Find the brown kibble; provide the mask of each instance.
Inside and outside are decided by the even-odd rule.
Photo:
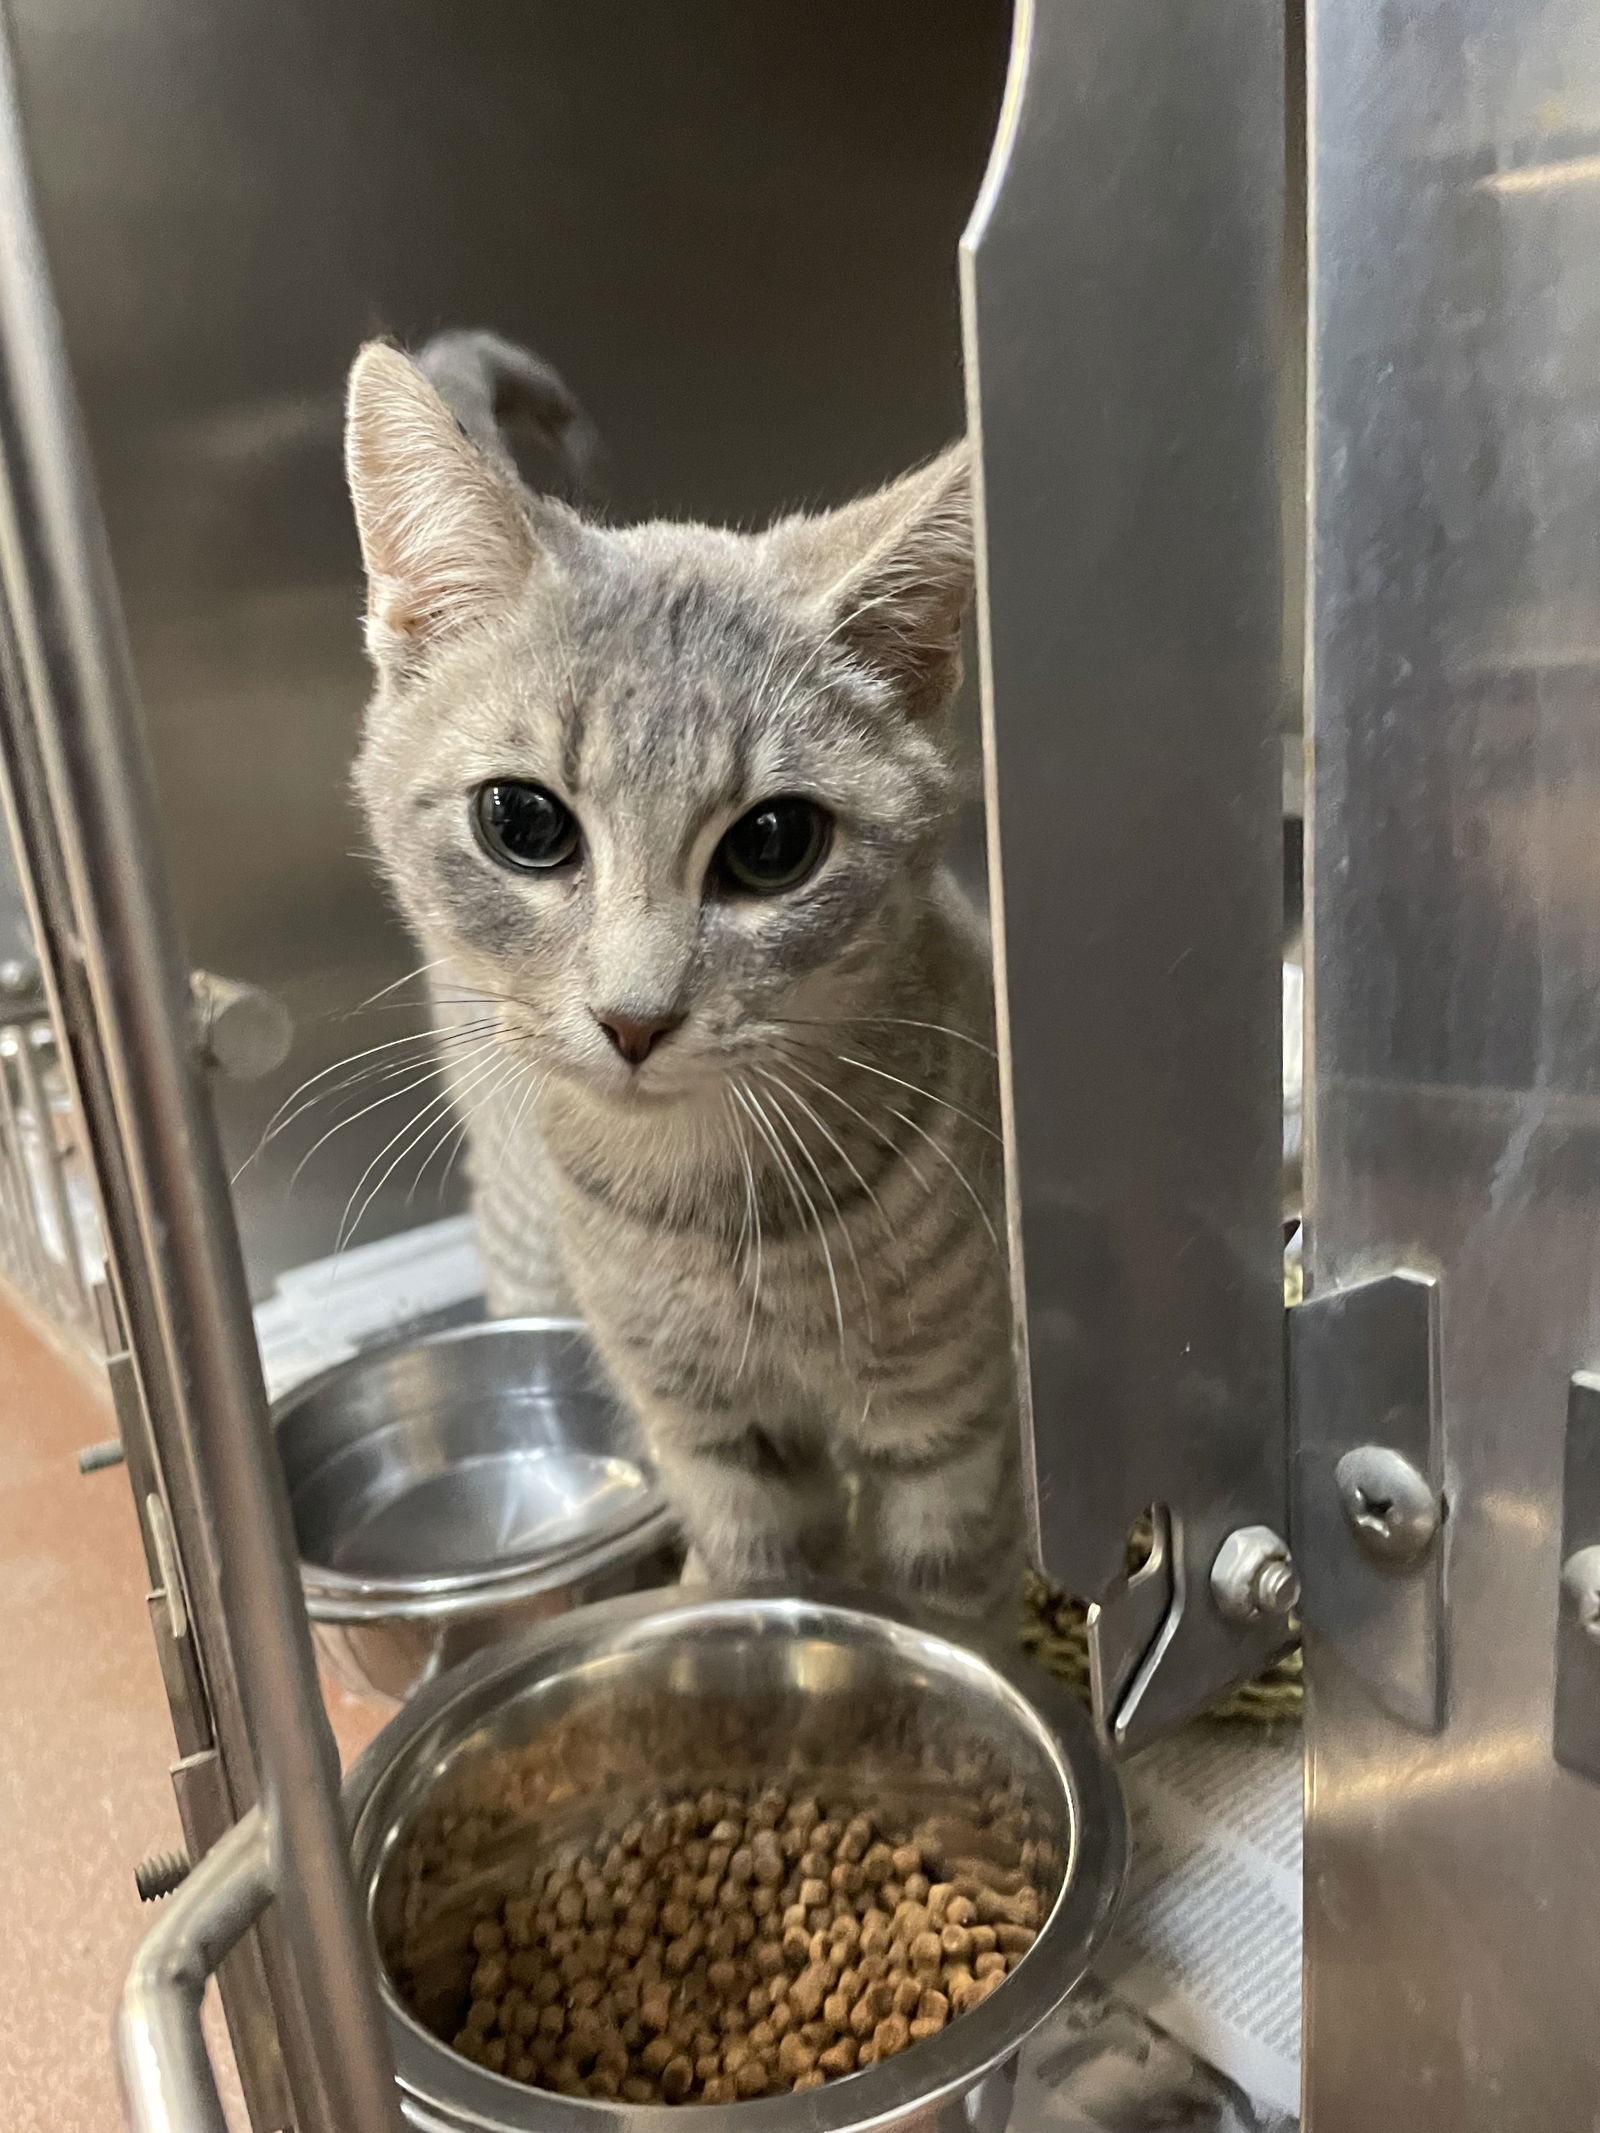
[[[781,1948],[786,1964],[792,1969],[802,1968],[809,1959],[811,1936],[803,1924],[793,1924],[786,1927],[781,1944]]]
[[[873,2042],[869,2038],[859,2046],[857,2061],[857,2070],[864,2070],[877,2062],[879,2055]]]
[[[497,1954],[482,1957],[475,1967],[472,1978],[472,1997],[494,1999],[505,1989],[508,1976],[507,1962],[504,1956]]]
[[[822,2019],[838,2031],[848,2027],[852,2003],[850,1996],[842,1990],[838,1990],[825,1999],[822,2008]]]
[[[893,2013],[879,2023],[871,2040],[878,2059],[893,2056],[906,2049],[910,2041],[909,2021],[903,2014]]]
[[[843,2037],[822,2051],[818,2057],[817,2066],[825,2074],[831,2076],[845,2076],[856,2070],[858,2048],[856,2040],[852,2037]]]
[[[771,2052],[777,2044],[777,2037],[769,2022],[763,2021],[752,2025],[748,2033],[748,2042],[753,2053],[758,2055]]]
[[[655,2032],[663,2032],[668,2028],[671,2018],[671,1988],[663,1983],[654,1985],[641,1996],[639,2015],[644,2027]]]
[[[974,1977],[980,1981],[997,1974],[1004,1977],[1007,1970],[1007,1957],[997,1951],[978,1956],[972,1966]]]
[[[686,2099],[694,2082],[694,2068],[690,2060],[683,2055],[672,2059],[663,2070],[661,2077],[661,2088],[663,2099],[669,2103],[681,2103]]]
[[[693,1926],[690,1931],[673,1940],[668,1946],[664,1955],[664,1966],[670,1974],[680,1976],[687,1970],[704,1945],[704,1936],[699,1926]]]
[[[868,1909],[861,1923],[859,1945],[864,1955],[886,1951],[891,1944],[893,1936],[890,1918],[876,1908]]]
[[[824,1820],[816,1825],[812,1833],[812,1843],[814,1848],[832,1857],[836,1851],[843,1831],[839,1824],[832,1821]]]
[[[792,2082],[811,2072],[817,2064],[816,2054],[799,2035],[791,2034],[783,2038],[778,2046],[776,2063],[779,2076]]]
[[[480,2056],[480,2063],[490,2070],[497,2072],[504,2072],[510,2047],[507,2039],[499,2037],[493,2039],[483,2046]]]
[[[970,1898],[958,1893],[948,1899],[943,1910],[943,1922],[948,1925],[967,1926],[975,1922],[978,1915],[976,1907]]]
[[[775,1940],[760,1940],[752,1947],[751,1956],[758,1974],[765,1979],[773,1979],[785,1969],[785,1958],[782,1944]]]
[[[924,1988],[923,1980],[915,1977],[902,1977],[893,1987],[891,2013],[909,2018],[918,2009]]]
[[[946,1974],[943,1984],[952,2014],[961,2014],[977,2003],[977,1998],[981,1996],[977,1981],[968,1970],[955,1970]]]
[[[753,1879],[755,1862],[752,1848],[746,1845],[741,1845],[732,1852],[728,1862],[726,1872],[727,1883],[737,1892]]]
[[[814,2068],[795,2079],[792,2090],[797,2093],[816,2089],[825,2085],[826,2075]]]
[[[659,2100],[659,2092],[655,2082],[636,2076],[624,2078],[621,2084],[622,2099],[635,2104],[648,2104]]]
[[[892,1864],[896,1876],[903,1880],[922,1869],[924,1862],[921,1848],[912,1842],[895,1848],[892,1853]]]
[[[639,2056],[639,2063],[645,2072],[653,2076],[661,2075],[674,2056],[673,2042],[665,2035],[658,2035],[645,2045]]]
[[[903,1886],[904,1899],[926,1904],[930,1899],[931,1889],[928,1877],[921,1873],[915,1873],[906,1877]]]
[[[1032,1927],[1038,1926],[1042,1907],[1039,1893],[1032,1885],[1026,1884],[1009,1898],[992,1889],[982,1892],[977,1900],[975,1915],[980,1922],[998,1927],[1003,1924]]]
[[[696,1922],[696,1910],[688,1903],[675,1901],[664,1904],[660,1913],[660,1929],[674,1939],[687,1933]]]
[[[873,1827],[870,1817],[859,1813],[848,1824],[842,1834],[837,1848],[839,1858],[852,1863],[861,1862],[872,1843]]]
[[[588,2095],[606,2100],[616,2100],[620,2094],[621,2080],[616,2070],[608,2067],[597,2067],[588,2078]]]
[[[956,1962],[966,1962],[975,1954],[972,1930],[962,1925],[946,1924],[938,1936],[936,1944],[946,1958]],[[934,1938],[930,1935],[924,1938]]]
[[[789,1999],[803,2021],[813,2019],[819,2014],[831,1982],[823,1965],[814,1961],[790,1984]]]
[[[994,1933],[996,1944],[1000,1950],[1010,1956],[1020,1957],[1032,1946],[1038,1935],[1032,1927],[1001,1924],[988,1929]],[[980,1928],[974,1932],[985,1930]]]
[[[770,2081],[770,2072],[766,2061],[757,2053],[752,2055],[742,2063],[734,2077],[735,2092],[740,2098],[752,2099],[765,2093]]]
[[[940,1923],[944,1922],[947,1905],[957,1893],[952,1882],[938,1882],[931,1886],[925,1899],[927,1908],[931,1918]]]
[[[837,1893],[847,1895],[858,1895],[865,1885],[862,1867],[856,1862],[839,1861],[832,1869],[830,1875],[830,1887]]]
[[[891,1922],[894,1939],[903,1941],[908,1945],[918,1935],[928,1930],[933,1921],[930,1911],[921,1906],[904,1901],[896,1909]]]
[[[506,1934],[501,1926],[490,1921],[482,1921],[473,1928],[470,1942],[478,1954],[487,1956],[501,1952],[506,1946]]]
[[[827,1880],[809,1876],[802,1881],[797,1903],[808,1912],[828,1902],[830,1893]]]
[[[703,2080],[701,2099],[705,2104],[722,2104],[734,2101],[737,2093],[732,2077],[725,2074],[715,2074]]]
[[[927,1988],[922,1993],[916,2009],[917,2020],[925,2022],[935,2021],[941,2028],[949,2017],[949,2003],[944,1993],[935,1988]]]
[[[938,1969],[945,1944],[943,1936],[930,1929],[916,1936],[909,1946],[908,1957],[910,1964],[917,1969]]]
[[[997,1929],[991,1926],[978,1925],[965,1929],[971,1934],[972,1950],[974,1955],[990,1952],[998,1946]]]

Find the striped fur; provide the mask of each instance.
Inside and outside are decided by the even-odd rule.
[[[368,637],[378,675],[356,779],[378,857],[428,961],[460,1110],[469,1121],[476,1200],[495,1309],[539,1308],[569,1289],[633,1409],[707,1573],[734,1582],[846,1571],[967,1613],[1012,1590],[1022,1536],[987,964],[980,932],[941,861],[957,790],[949,725],[972,558],[963,448],[844,510],[743,535],[675,523],[606,530],[516,488],[470,444],[403,356],[369,348],[352,373],[348,461],[374,605]],[[834,817],[833,844],[815,877],[787,896],[720,896],[706,870],[719,836],[757,800],[802,792]],[[531,779],[559,793],[583,826],[583,861],[558,881],[509,871],[484,853],[471,828],[471,795],[493,777]],[[601,1013],[685,1018],[640,1067],[624,1065],[598,1028]]]

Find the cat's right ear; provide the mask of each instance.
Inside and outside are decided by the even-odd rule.
[[[378,667],[403,667],[440,642],[507,607],[525,584],[538,554],[532,530],[515,493],[464,434],[439,395],[402,352],[382,342],[363,347],[350,373],[345,440],[346,470],[367,576],[366,644]]]

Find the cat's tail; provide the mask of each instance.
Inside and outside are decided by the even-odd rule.
[[[576,503],[588,497],[600,456],[599,436],[586,413],[554,368],[531,352],[486,329],[456,329],[435,334],[413,355],[413,361],[443,398],[468,436],[493,463],[516,479],[527,479],[512,450],[511,437],[525,438],[537,451],[540,476],[531,485]]]

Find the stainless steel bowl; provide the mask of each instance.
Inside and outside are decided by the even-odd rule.
[[[357,1691],[403,1700],[417,1685],[488,1642],[581,1603],[668,1580],[678,1564],[676,1527],[625,1416],[600,1375],[583,1327],[567,1320],[523,1319],[474,1323],[364,1354],[299,1387],[275,1404],[273,1425],[290,1498],[307,1607],[323,1657],[333,1674]]]
[[[492,1768],[502,1750],[547,1751],[550,1775],[530,1840],[540,1847],[584,1839],[665,1788],[782,1780],[824,1792],[843,1778],[863,1798],[929,1800],[929,1766],[973,1753],[1023,1786],[1036,1829],[1057,1858],[1053,1906],[1036,1944],[1001,1988],[942,2032],[889,2061],[810,2093],[695,2109],[695,2122],[753,2133],[844,2133],[844,2129],[918,2127],[920,2133],[1001,2133],[1008,2117],[1018,2049],[1080,1979],[1110,1925],[1127,1862],[1126,1822],[1118,1782],[1084,1712],[1069,1694],[1021,1661],[1000,1667],[912,1623],[831,1599],[683,1594],[636,1597],[582,1610],[473,1660],[421,1692],[360,1758],[345,1784],[357,1887],[371,1922],[407,2121],[427,2133],[594,2133],[620,2118],[636,2133],[682,2133],[682,2110],[578,2100],[529,2088],[468,2062],[440,2038],[462,2018],[472,1960],[465,1946],[474,1906],[530,1842],[528,1819],[495,1820]],[[420,1861],[434,1831],[448,1826],[457,1847],[451,1878],[430,1880]],[[401,2003],[397,1975],[426,2002],[431,2028]],[[469,1817],[477,1852],[459,1854]]]

